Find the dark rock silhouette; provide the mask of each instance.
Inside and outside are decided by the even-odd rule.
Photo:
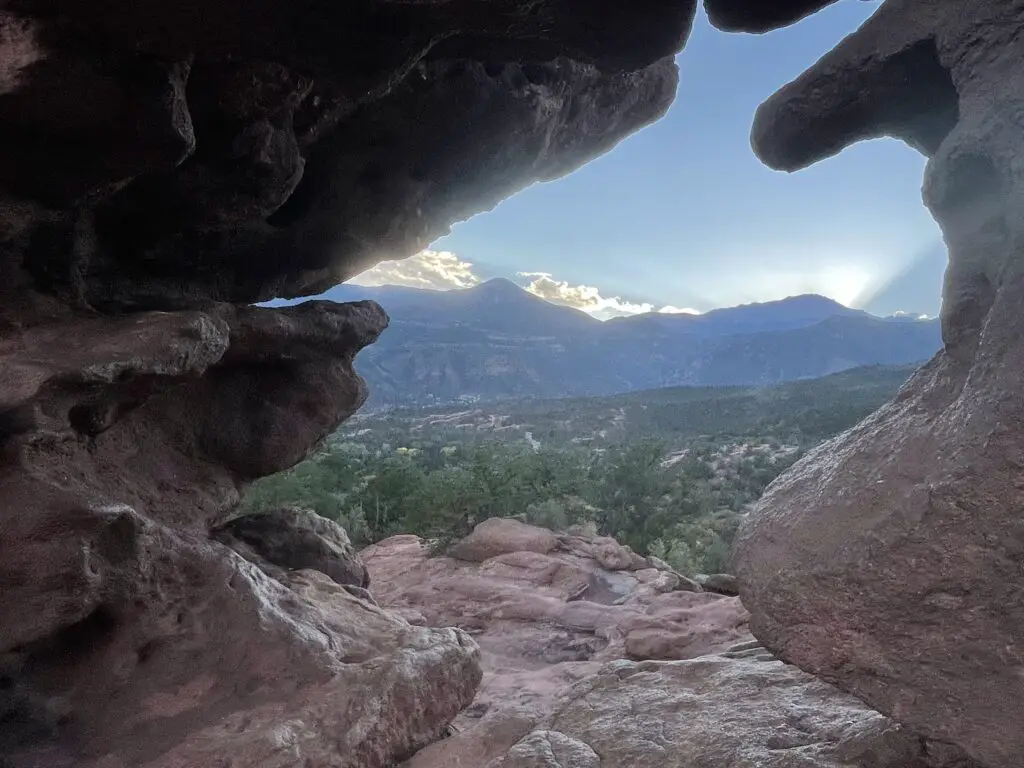
[[[305,509],[283,509],[266,513],[245,515],[231,520],[214,532],[214,538],[230,547],[272,577],[279,578],[283,572],[310,569],[323,573],[340,585],[365,590],[369,585],[369,577],[365,567],[356,555],[346,532],[336,523]]]
[[[84,768],[179,768],[213,764],[382,768],[440,737],[480,683],[479,650],[465,632],[415,627],[375,606],[365,590],[365,569],[349,557],[341,538],[295,519],[227,521],[246,483],[297,463],[365,401],[367,388],[351,367],[353,356],[383,331],[388,318],[374,302],[267,309],[249,303],[324,290],[384,258],[410,256],[451,226],[531,183],[565,174],[664,113],[675,95],[677,53],[689,33],[696,2],[403,2],[293,3],[280,0],[138,3],[125,0],[13,0],[0,5],[0,665],[14,711],[4,711],[3,759],[15,765],[64,764]]]

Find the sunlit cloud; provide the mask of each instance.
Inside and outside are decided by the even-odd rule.
[[[352,279],[351,283],[366,286],[400,286],[432,290],[446,290],[471,288],[481,283],[482,279],[475,271],[474,264],[449,251],[425,250],[407,259],[382,262]],[[524,290],[549,302],[581,310],[600,320],[654,312],[669,314],[700,314],[696,309],[669,305],[658,307],[650,302],[634,301],[617,296],[605,296],[598,287],[583,284],[573,285],[566,281],[556,279],[550,272],[516,272]]]
[[[544,272],[518,272],[517,277],[528,279],[525,290],[549,302],[579,309],[599,319],[606,319],[653,312],[656,311],[653,304],[646,302],[633,302],[617,296],[603,296],[597,287],[585,285],[571,285],[566,281],[555,279],[552,274]]]
[[[447,251],[425,250],[407,259],[381,262],[371,269],[353,278],[350,282],[365,286],[393,285],[434,290],[445,290],[469,288],[479,284],[482,280],[473,272],[473,263],[462,259],[454,253]]]

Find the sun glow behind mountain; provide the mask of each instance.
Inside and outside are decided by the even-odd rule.
[[[873,276],[864,268],[855,264],[827,268],[820,276],[821,285],[816,292],[829,297],[848,307],[860,307],[860,301],[865,295],[873,283]]]

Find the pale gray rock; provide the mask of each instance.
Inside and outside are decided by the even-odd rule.
[[[568,690],[540,728],[528,734],[486,768],[628,768],[652,764],[663,768],[915,768],[967,768],[971,765],[958,751],[926,742],[848,695],[779,660],[728,659],[723,656],[708,656],[688,662],[612,662]]]

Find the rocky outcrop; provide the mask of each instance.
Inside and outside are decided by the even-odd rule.
[[[278,579],[281,570],[290,571],[309,569],[321,572],[343,587],[353,587],[365,591],[369,584],[369,577],[365,567],[355,552],[346,532],[336,523],[305,509],[283,509],[265,513],[247,515],[232,519],[214,532],[214,538],[226,544],[269,575]]]
[[[660,562],[638,562],[639,569],[619,569],[631,556],[600,562],[609,551],[633,554],[613,540],[579,531],[560,535],[509,519],[482,522],[454,551],[477,551],[486,544],[490,556],[469,560],[430,556],[425,542],[413,536],[396,536],[362,551],[380,602],[419,625],[464,627],[480,645],[483,682],[471,706],[454,721],[452,735],[418,752],[404,768],[538,768],[555,765],[627,768],[645,764],[681,768],[727,765],[746,768],[976,768],[959,750],[927,742],[835,688],[777,660],[747,634],[746,615],[737,599],[695,591]]]
[[[5,686],[25,692],[5,720],[6,759],[11,766],[63,766],[79,768],[180,768],[217,763],[228,754],[237,765],[382,767],[441,736],[448,722],[471,700],[479,681],[478,650],[470,638],[458,630],[417,628],[346,591],[326,575],[310,570],[293,571],[278,581],[210,539],[186,535],[125,506],[89,509],[62,518],[85,541],[86,573],[96,591],[82,596],[85,617],[20,645],[2,656]],[[24,640],[30,628],[41,634],[39,622],[24,627],[18,613],[5,613]],[[58,582],[40,586],[62,596]]]
[[[480,523],[472,534],[450,549],[464,559],[431,556],[425,542],[414,536],[395,536],[360,552],[370,574],[375,598],[384,606],[418,626],[458,627],[471,634],[481,650],[483,681],[473,704],[454,721],[455,734],[415,755],[406,768],[481,768],[532,730],[553,709],[564,687],[597,673],[605,662],[616,659],[685,659],[720,650],[747,638],[746,615],[738,600],[694,591],[692,583],[661,564],[659,568],[611,539],[578,532],[559,534],[512,520],[494,519]]]
[[[1018,159],[1022,136],[1018,115],[1024,100],[1024,70],[1021,66],[1024,2],[943,2],[888,0],[860,30],[760,107],[752,134],[755,150],[771,166],[791,171],[833,154],[855,141],[886,135],[900,137],[929,156],[923,198],[941,226],[950,252],[942,312],[944,350],[908,383],[894,401],[854,429],[813,452],[771,487],[740,535],[735,559],[744,603],[752,612],[753,632],[782,657],[856,694],[869,704],[930,736],[958,743],[990,768],[1019,767],[1024,747],[1020,702],[1024,696],[1024,607],[1021,562],[1024,551],[1024,521],[1020,513],[1021,425],[1024,415],[1018,373],[1024,366],[1021,332],[1024,291],[1018,245],[1024,233],[1020,213],[1024,174]],[[711,1],[754,24],[766,3]],[[771,4],[789,10],[778,21],[790,20],[801,2]]]
[[[284,311],[219,306],[207,312],[147,313],[54,324],[29,329],[9,341],[0,376],[4,402],[2,486],[7,511],[3,512],[0,605],[0,652],[43,639],[84,619],[104,604],[127,598],[132,578],[118,569],[134,559],[132,525],[125,532],[121,512],[200,540],[208,538],[207,524],[224,517],[237,500],[237,482],[281,469],[304,457],[334,424],[353,412],[365,397],[365,388],[352,370],[351,357],[383,329],[387,320],[378,306],[312,303]]]
[[[408,256],[460,221],[533,182],[562,176],[666,111],[678,76],[673,58],[689,32],[696,2],[441,2],[291,3],[273,0],[141,4],[124,0],[14,0],[0,3],[0,653],[5,692],[0,752],[12,765],[141,766],[247,765],[384,767],[437,737],[474,692],[479,675],[476,645],[461,631],[418,628],[375,607],[344,535],[307,516],[288,514],[226,523],[246,483],[301,461],[366,399],[365,386],[352,369],[353,356],[383,331],[388,318],[372,301],[272,310],[249,305],[272,297],[312,295],[384,259]]]
[[[697,581],[705,591],[731,596],[738,596],[739,589],[738,582],[735,576],[728,574],[711,574],[697,577]]]
[[[274,578],[211,538],[209,526],[230,513],[241,481],[292,464],[363,400],[366,391],[350,366],[355,351],[379,334],[387,320],[375,304],[335,306],[314,303],[283,312],[221,305],[205,311],[137,314],[30,328],[9,341],[0,380],[7,407],[0,484],[5,502],[0,525],[0,688],[16,693],[5,704],[2,752],[9,766],[182,768],[216,762],[227,754],[247,765],[293,766],[297,760],[312,765],[383,766],[441,736],[447,723],[471,700],[479,679],[478,649],[464,632],[416,628],[349,593],[329,577],[309,570],[283,570]]]
[[[564,661],[608,660],[618,658],[687,658],[727,646],[746,636],[746,615],[738,600],[701,592],[699,586],[662,563],[653,564],[611,538],[592,535],[582,530],[559,534],[511,519],[491,519],[478,524],[473,532],[451,548],[451,557],[430,557],[429,548],[418,536],[393,536],[359,553],[371,576],[375,598],[418,625],[460,627],[473,634],[484,651],[510,657],[505,663],[523,663],[523,659],[540,660],[549,665]]]

